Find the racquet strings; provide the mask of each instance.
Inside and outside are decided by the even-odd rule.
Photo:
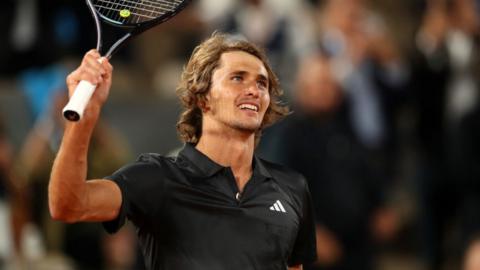
[[[105,17],[117,23],[124,24],[137,24],[156,19],[174,11],[185,1],[183,0],[92,0],[93,5],[98,12]]]

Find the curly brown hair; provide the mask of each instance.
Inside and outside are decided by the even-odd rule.
[[[271,68],[264,52],[259,48],[250,42],[220,33],[215,33],[210,37],[195,48],[189,61],[184,68],[179,85],[176,90],[184,110],[181,114],[176,126],[180,137],[184,142],[197,144],[202,134],[202,111],[199,105],[206,103],[206,96],[210,90],[213,72],[219,67],[221,57],[223,53],[234,51],[242,51],[250,54],[260,59],[268,72],[270,103],[264,117],[260,128],[256,131],[255,138],[256,145],[258,143],[262,129],[288,114],[289,110],[280,100],[283,92],[280,88],[278,79]]]

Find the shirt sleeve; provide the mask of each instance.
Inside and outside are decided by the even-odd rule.
[[[126,219],[130,219],[136,227],[142,227],[149,226],[150,217],[156,213],[161,206],[164,192],[164,182],[159,165],[152,161],[152,157],[144,154],[139,157],[136,162],[123,167],[110,176],[104,178],[114,182],[119,186],[122,196],[122,201],[120,210],[118,215],[114,220],[103,222],[103,226],[108,233],[116,233],[125,223]]]
[[[309,190],[307,185],[305,179],[302,179],[304,184],[301,200],[302,206],[302,216],[300,225],[294,247],[288,262],[289,266],[303,265],[313,263],[317,258],[316,245],[316,241],[315,224],[313,211],[312,202]]]

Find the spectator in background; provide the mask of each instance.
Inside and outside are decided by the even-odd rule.
[[[21,240],[22,230],[28,218],[28,214],[26,200],[26,194],[23,182],[19,176],[15,174],[14,167],[13,147],[9,142],[6,132],[6,128],[2,118],[0,118],[0,240],[0,269],[12,265],[19,267],[22,256],[21,245]]]
[[[386,111],[395,96],[395,90],[401,90],[406,82],[406,71],[392,37],[387,34],[388,29],[381,17],[368,8],[364,0],[331,0],[325,2],[320,11],[321,13],[319,17],[320,43],[326,54],[332,57],[335,70],[335,75],[339,80],[346,93],[346,98],[352,100],[353,122],[357,134],[366,147],[373,148],[378,147],[388,139],[391,131],[387,125],[391,125],[390,111]]]
[[[372,11],[363,0],[328,0],[319,6],[318,26],[320,46],[332,60],[333,74],[339,82],[345,98],[350,103],[349,118],[355,135],[359,141],[369,152],[369,159],[385,177],[391,180],[396,177],[395,170],[397,153],[397,119],[399,106],[404,94],[403,90],[408,80],[407,70],[402,60],[394,41],[388,33],[388,29],[380,15]]]
[[[0,26],[1,32],[4,37],[10,37],[12,30],[12,24],[14,15],[15,5],[16,1],[10,0],[12,1],[4,1],[2,7],[0,19]],[[1,42],[0,45],[0,59],[3,61],[0,61],[0,74],[4,74],[11,69],[11,65],[9,62],[11,56],[12,50],[12,45],[9,41],[9,38],[7,38],[7,41]]]
[[[47,1],[31,0],[19,0],[15,1],[6,1],[6,8],[1,10],[2,18],[9,21],[2,26],[6,25],[5,38],[2,46],[8,47],[8,54],[3,58],[7,64],[1,71],[6,74],[15,74],[22,71],[27,68],[47,66],[60,60],[65,56],[77,55],[77,53],[85,50],[95,43],[95,38],[94,25],[89,14],[89,11],[83,1],[73,1],[51,0]],[[88,33],[80,35],[81,33]]]
[[[267,158],[284,164],[293,168],[305,176],[309,184],[315,209],[318,263],[305,269],[373,269],[373,259],[376,240],[386,240],[392,237],[396,229],[395,214],[384,205],[384,194],[385,180],[380,177],[366,160],[368,151],[355,134],[350,118],[351,105],[333,74],[330,60],[321,55],[309,56],[301,65],[296,81],[295,102],[295,113],[285,120],[265,133],[266,138],[260,145],[259,151]]]
[[[419,159],[418,174],[419,215],[423,252],[430,269],[439,269],[446,260],[459,257],[459,252],[445,252],[447,228],[452,226],[452,220],[458,213],[462,214],[458,207],[465,203],[470,191],[468,185],[464,186],[462,167],[472,165],[474,160],[465,159],[466,154],[470,153],[475,144],[472,140],[462,142],[458,133],[465,133],[468,128],[461,127],[462,120],[478,106],[479,55],[478,50],[478,15],[474,0],[431,0],[426,2],[424,17],[416,37],[416,50],[412,58],[412,95],[416,110],[418,123],[416,131],[418,142]],[[461,250],[458,239],[454,239],[456,250]],[[467,147],[458,147],[459,143],[472,144]],[[470,121],[470,126],[475,121]]]

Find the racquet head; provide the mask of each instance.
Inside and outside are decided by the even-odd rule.
[[[90,0],[93,7],[101,19],[112,24],[129,27],[148,27],[148,25],[157,24],[167,20],[174,16],[188,4],[189,0]]]
[[[134,36],[139,34],[156,25],[166,21],[175,16],[189,4],[191,0],[86,0],[89,7],[95,20],[97,29],[97,49],[107,57],[109,57],[123,44]],[[110,33],[123,33],[121,37],[116,38],[116,42],[103,41],[101,25],[111,25]],[[108,45],[109,50],[105,52],[101,49]],[[119,29],[124,28],[123,32]]]

